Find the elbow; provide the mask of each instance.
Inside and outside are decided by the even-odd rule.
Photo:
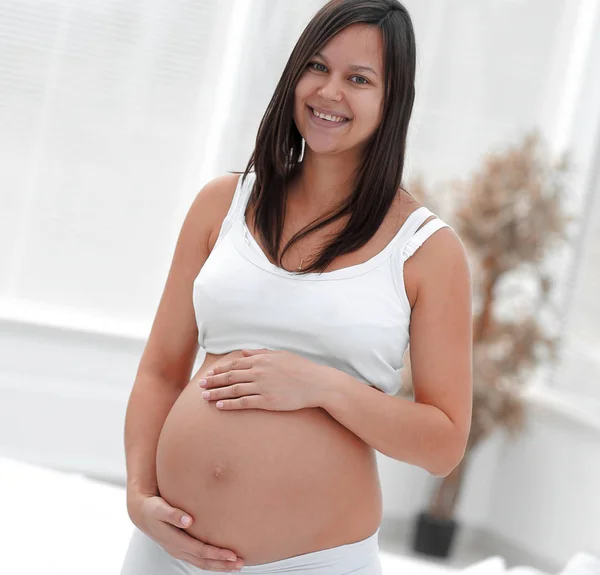
[[[437,467],[434,469],[429,470],[429,473],[435,477],[444,478],[450,475],[458,466],[462,460],[462,457],[460,460],[456,461],[452,464],[441,467]]]
[[[446,443],[443,451],[437,454],[436,460],[428,471],[432,476],[443,478],[449,475],[458,467],[465,457],[467,440],[462,441],[455,441],[450,444]]]

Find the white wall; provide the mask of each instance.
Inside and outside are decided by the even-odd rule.
[[[548,559],[561,566],[578,551],[587,551],[600,557],[600,498],[597,493],[600,482],[600,426],[594,427],[543,403],[532,402],[530,409],[530,429],[516,444],[506,445],[499,458],[491,491],[490,506],[487,523],[490,528],[509,541],[536,551],[537,555]]]
[[[120,480],[124,480],[123,421],[127,398],[164,281],[182,218],[199,186],[215,173],[244,168],[262,112],[295,38],[309,15],[323,2],[274,2],[217,1],[150,0],[142,5],[89,1],[23,2],[0,0],[0,52],[10,55],[0,73],[0,201],[0,453],[33,462]],[[469,173],[486,150],[511,142],[528,128],[539,125],[556,151],[572,148],[578,169],[573,179],[574,199],[600,195],[597,175],[600,116],[600,58],[600,11],[595,0],[408,0],[420,44],[417,101],[410,137],[407,175],[423,172],[432,183]],[[458,515],[466,524],[484,527],[560,565],[576,551],[585,548],[600,554],[599,464],[600,440],[593,403],[600,385],[598,354],[600,312],[597,308],[600,227],[591,224],[582,230],[578,260],[574,260],[563,360],[552,385],[555,392],[532,393],[531,429],[517,444],[505,444],[499,434],[481,449],[472,464]],[[420,511],[433,484],[423,471],[380,456],[386,515],[407,518]],[[597,201],[588,222],[600,221]],[[219,143],[217,155],[206,141]]]

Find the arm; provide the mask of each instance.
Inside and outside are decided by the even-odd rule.
[[[451,229],[442,229],[432,236],[409,261],[413,267],[411,273],[420,278],[410,324],[410,353],[415,402],[395,396],[388,396],[340,371],[325,366],[320,405],[337,420],[374,448],[387,456],[421,467],[438,476],[447,476],[463,458],[470,429],[472,405],[472,334],[471,279],[465,251],[457,235]]]
[[[231,202],[238,176],[227,175],[212,181],[199,192],[188,212],[182,226],[165,286],[158,308],[138,369],[126,410],[124,436],[127,476],[127,491],[128,499],[141,494],[158,494],[155,460],[159,436],[166,417],[177,398],[189,381],[198,349],[198,334],[192,302],[193,281],[206,260],[215,241],[222,221]]]

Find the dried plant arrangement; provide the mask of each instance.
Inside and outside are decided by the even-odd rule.
[[[415,179],[409,189],[411,194],[454,228],[467,249],[473,280],[473,398],[472,426],[464,459],[448,476],[438,480],[427,511],[420,515],[413,545],[417,551],[440,556],[448,556],[456,524],[454,516],[465,474],[474,449],[500,427],[514,438],[524,427],[526,419],[522,392],[536,367],[555,361],[558,339],[556,326],[560,318],[556,303],[552,297],[556,281],[548,261],[568,237],[568,225],[574,219],[566,210],[566,177],[570,166],[566,154],[553,163],[539,133],[526,134],[521,143],[500,152],[491,152],[485,156],[482,167],[466,180],[445,183],[435,195],[427,190],[422,178]],[[403,375],[404,384],[398,395],[411,398],[413,393],[408,352],[406,366]]]

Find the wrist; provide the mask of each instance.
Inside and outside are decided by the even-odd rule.
[[[142,516],[141,511],[144,501],[149,498],[156,495],[151,493],[128,488],[126,492],[126,506],[129,517],[133,524],[140,527],[140,519]]]
[[[147,487],[142,487],[138,485],[132,484],[127,484],[126,491],[126,497],[128,502],[134,502],[142,500],[145,498],[154,496],[158,495],[158,490]]]
[[[336,397],[338,396],[340,387],[340,378],[341,372],[328,366],[320,366],[320,370],[317,379],[318,383],[317,406],[329,411],[332,406],[336,404]]]
[[[152,482],[141,482],[138,480],[132,479],[127,481],[126,486],[127,495],[131,494],[135,496],[137,495],[144,496],[149,496],[158,495],[159,493],[158,487],[156,483]]]

